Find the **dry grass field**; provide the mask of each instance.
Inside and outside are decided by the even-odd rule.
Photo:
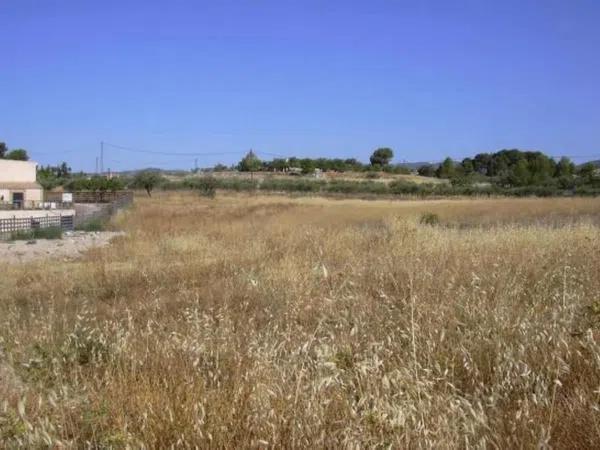
[[[76,262],[46,261],[16,265],[0,264],[0,446],[39,448],[534,448],[600,448],[600,199],[513,199],[426,201],[372,201],[223,195],[211,200],[190,194],[173,193],[137,198],[135,207],[114,219],[114,226],[129,233],[108,247],[92,250]],[[419,223],[424,213],[438,214],[438,224]]]

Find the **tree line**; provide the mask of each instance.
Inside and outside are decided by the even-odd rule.
[[[216,165],[213,169],[214,171],[237,170],[244,172],[283,172],[296,171],[303,174],[309,174],[318,170],[325,171],[348,172],[383,171],[390,173],[407,174],[411,172],[408,168],[401,164],[390,164],[394,156],[393,150],[387,147],[383,147],[375,150],[370,157],[370,163],[366,164],[354,158],[299,158],[295,157],[285,158],[275,158],[271,160],[261,160],[252,149],[240,160],[238,164],[229,168],[221,164]]]
[[[571,189],[579,185],[593,183],[596,177],[597,167],[592,163],[587,163],[578,167],[569,158],[563,157],[558,161],[538,151],[523,151],[516,149],[507,149],[492,153],[480,153],[471,158],[465,158],[459,163],[447,157],[439,166],[425,165],[418,169],[418,174],[428,177],[435,177],[449,180],[456,185],[474,184],[484,182],[493,184],[501,187],[554,186],[564,189]]]
[[[557,161],[539,151],[523,151],[516,149],[506,149],[493,153],[480,153],[472,157],[468,157],[459,162],[447,158],[439,164],[426,164],[417,169],[418,175],[450,180],[454,185],[464,185],[478,183],[490,183],[503,187],[511,187],[557,185],[566,189],[585,182],[590,182],[597,168],[593,163],[587,163],[578,167],[568,158],[564,157]],[[228,168],[220,164],[214,167],[212,171],[236,170],[244,172],[289,172],[309,174],[317,170],[341,172],[383,172],[401,174],[406,174],[414,172],[404,164],[391,164],[394,154],[392,149],[385,147],[376,149],[369,158],[369,164],[363,163],[354,158],[275,158],[269,161],[263,161],[253,151],[249,151],[238,164]]]
[[[0,142],[0,159],[4,159],[25,161],[29,161],[29,156],[26,150],[21,148],[18,148],[10,150],[5,142]]]
[[[480,153],[457,162],[448,157],[439,164],[426,164],[417,169],[418,175],[449,180],[456,193],[483,192],[507,193],[514,195],[526,192],[538,193],[561,193],[590,194],[600,190],[600,171],[592,162],[577,166],[565,156],[557,161],[540,151],[524,151],[516,149],[507,149],[492,153]],[[276,158],[262,161],[252,149],[235,165],[229,168],[222,165],[215,166],[212,171],[235,170],[246,172],[287,172],[295,174],[310,174],[317,170],[343,172],[366,172],[413,173],[410,169],[401,164],[391,164],[395,154],[391,148],[381,147],[373,151],[367,164],[352,158]],[[83,173],[74,174],[67,162],[54,166],[50,165],[38,167],[38,180],[46,190],[62,185],[69,190],[86,190],[99,191],[118,190],[126,187],[144,189],[150,194],[155,187],[174,188],[186,186],[170,182],[155,171],[141,171],[133,177],[119,177],[89,176]],[[382,192],[381,182],[367,185],[349,181],[345,184],[328,186],[329,190],[351,191],[373,193]],[[309,185],[294,181],[289,183],[268,180],[261,188],[265,189],[270,186],[282,190],[321,190],[323,186]],[[10,150],[4,142],[0,142],[0,159],[30,160],[26,149],[19,148]],[[412,193],[421,192],[447,195],[446,188],[421,186],[417,188],[406,186],[412,184],[404,182],[400,187],[396,186],[394,192]],[[257,186],[232,186],[236,182],[218,181],[218,188],[241,190],[252,189]]]

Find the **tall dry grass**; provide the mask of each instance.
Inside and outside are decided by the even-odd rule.
[[[394,202],[335,201],[271,197],[229,196],[211,200],[181,193],[138,199],[135,208],[115,220],[129,234],[106,249],[96,249],[77,262],[54,261],[1,268],[0,277],[0,439],[5,447],[183,448],[308,448],[515,447],[600,448],[600,264],[599,201],[594,199]],[[439,215],[440,224],[432,227],[418,222],[424,211]]]

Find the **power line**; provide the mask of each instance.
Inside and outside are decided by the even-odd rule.
[[[176,163],[183,164],[187,164],[194,165],[195,160],[191,159],[163,160],[159,161],[139,160],[134,162],[121,160],[121,159],[109,158],[106,160],[116,164],[127,165],[149,165],[147,164],[154,165],[159,165],[178,164]]]
[[[254,153],[257,153],[265,155],[273,156],[283,158],[291,158],[288,156],[275,153],[268,152],[262,151],[258,151]]]
[[[154,151],[136,148],[127,147],[115,144],[104,142],[104,146],[109,146],[118,149],[135,153],[141,153],[158,155],[177,156],[215,156],[231,154],[239,154],[246,153],[245,151],[223,152],[174,152]]]

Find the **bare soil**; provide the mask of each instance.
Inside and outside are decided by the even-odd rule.
[[[122,235],[122,232],[66,232],[61,239],[52,240],[42,239],[27,241],[22,241],[0,242],[0,261],[12,263],[27,262],[35,260],[55,258],[64,259],[70,259],[79,257],[86,251],[94,247],[101,247],[109,244],[114,237]]]

